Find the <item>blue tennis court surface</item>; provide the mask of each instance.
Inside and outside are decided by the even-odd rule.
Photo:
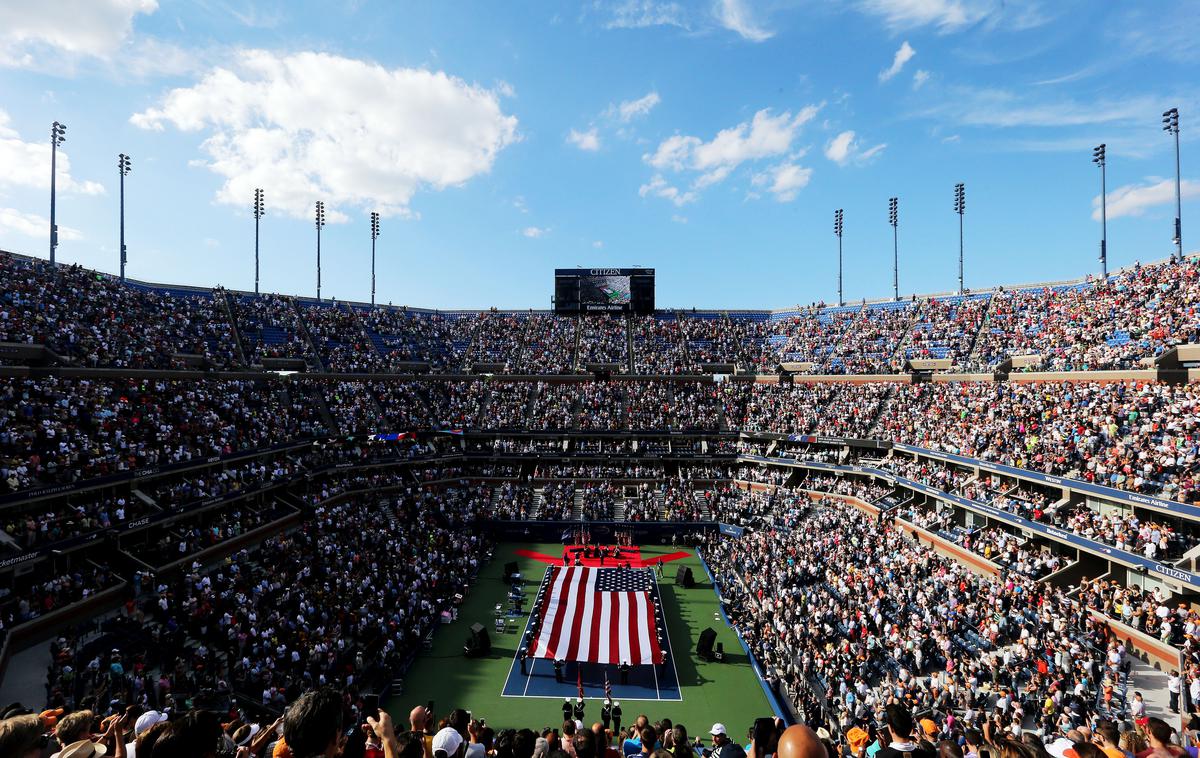
[[[552,661],[546,658],[528,658],[523,672],[521,662],[515,654],[502,691],[504,697],[569,698],[573,701],[579,695],[579,682],[582,681],[585,700],[589,701],[587,718],[596,719],[605,694],[605,677],[610,685],[613,699],[617,701],[656,700],[682,701],[677,672],[665,623],[659,623],[664,632],[661,646],[663,654],[663,664],[632,666],[628,673],[627,681],[623,684],[617,665],[567,661],[558,679]],[[522,640],[530,628],[534,615],[539,610],[534,602],[525,621]],[[652,594],[658,603],[659,613],[663,612],[656,578],[652,585]]]

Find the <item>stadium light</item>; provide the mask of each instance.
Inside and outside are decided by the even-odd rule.
[[[1106,219],[1106,144],[1102,144],[1093,149],[1093,161],[1101,170],[1101,185],[1102,237],[1100,245],[1100,260],[1102,277],[1107,280]]]
[[[844,306],[843,287],[843,259],[842,250],[843,220],[844,216],[843,209],[836,209],[834,219],[834,232],[838,240],[838,303],[839,307]]]
[[[894,289],[894,299],[899,301],[898,281],[898,197],[893,197],[889,199],[889,222],[893,229],[894,253],[894,264],[893,269],[894,277],[893,281]]]
[[[375,266],[376,260],[376,240],[380,233],[380,215],[376,212],[371,212],[370,216],[371,228],[371,305],[375,306],[376,284]]]
[[[255,220],[255,295],[259,294],[260,269],[259,266],[259,233],[260,219],[265,214],[264,191],[260,188],[254,189],[254,197],[253,212]]]
[[[66,125],[59,122],[53,121],[51,131],[52,158],[51,173],[50,202],[50,241],[49,258],[51,266],[56,265],[56,249],[58,242],[58,232],[56,222],[56,157],[57,149],[65,140]]]
[[[131,170],[131,157],[121,152],[118,157],[118,167],[120,178],[120,281],[124,283],[127,258],[125,239],[124,187],[126,177]]]
[[[960,234],[959,269],[959,296],[965,295],[964,280],[963,225],[963,215],[965,211],[965,186],[962,182],[955,185],[955,212],[959,215],[960,221]]]
[[[1172,260],[1182,260],[1183,256],[1181,228],[1181,185],[1180,162],[1179,117],[1178,108],[1173,107],[1163,113],[1163,130],[1174,136],[1175,148],[1176,176],[1175,190],[1176,200],[1176,213],[1174,231],[1174,239],[1175,249]]]
[[[321,301],[321,231],[325,223],[325,213],[323,201],[316,201],[315,208],[315,220],[317,236],[317,300]]]

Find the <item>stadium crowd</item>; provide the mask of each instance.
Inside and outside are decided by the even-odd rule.
[[[947,511],[912,503],[879,520],[834,496],[884,502],[896,489],[882,481],[735,463],[662,463],[656,456],[768,451],[773,442],[680,438],[458,440],[463,429],[747,431],[891,440],[1180,501],[1196,502],[1200,396],[1195,385],[1126,381],[751,384],[738,381],[535,381],[435,379],[60,376],[43,371],[0,376],[0,496],[94,481],[96,490],[6,506],[2,550],[18,554],[96,536],[96,550],[0,591],[0,638],[12,627],[120,587],[125,604],[105,628],[103,649],[82,626],[54,639],[43,713],[0,713],[0,755],[42,756],[55,740],[70,758],[106,751],[116,755],[319,755],[351,738],[375,753],[419,758],[614,758],[614,744],[654,758],[691,758],[691,742],[681,726],[639,719],[624,731],[563,725],[562,735],[491,729],[457,710],[441,722],[418,707],[402,735],[361,696],[405,667],[437,624],[450,618],[491,548],[480,519],[719,521],[747,528],[740,538],[709,536],[703,547],[740,634],[803,719],[823,728],[832,754],[859,758],[871,739],[937,740],[943,758],[975,757],[987,743],[1005,758],[1062,758],[1065,739],[1078,758],[1094,758],[1145,737],[1155,758],[1183,757],[1131,692],[1129,650],[1089,609],[1180,648],[1185,667],[1172,686],[1200,693],[1200,614],[1165,595],[1100,577],[1056,587],[1043,581],[1067,560],[998,527],[966,528]],[[1133,268],[1103,283],[767,314],[667,314],[586,318],[537,313],[442,313],[119,283],[110,276],[0,254],[0,342],[47,346],[67,365],[124,369],[244,368],[286,358],[326,372],[402,372],[424,363],[435,373],[458,375],[478,362],[502,367],[494,373],[566,374],[588,363],[614,364],[614,373],[687,374],[710,362],[769,368],[781,360],[813,363],[814,373],[893,373],[905,358],[946,357],[959,367],[989,368],[1010,355],[1037,353],[1049,369],[1125,368],[1199,336],[1200,269],[1194,261]],[[1061,504],[1053,491],[932,461],[892,455],[851,459],[1153,559],[1176,559],[1200,543],[1200,533],[1172,518],[1099,511],[1087,503]],[[973,573],[913,540],[913,527],[935,532],[1000,566],[995,578]],[[470,453],[623,456],[612,460],[549,461],[423,460],[463,449]],[[445,431],[441,446],[398,441],[386,450],[332,436]],[[756,723],[750,752],[771,756],[779,728]],[[133,472],[154,476],[144,488],[109,489],[103,478]],[[299,526],[242,547],[248,534],[286,519]],[[712,727],[716,758],[739,758],[727,733]],[[151,515],[168,517],[165,527],[127,535],[126,527]],[[846,461],[780,444],[777,455]],[[255,498],[260,489],[292,484],[286,500]],[[196,557],[236,542],[215,564]],[[120,531],[120,563],[109,557],[113,532]]]
[[[787,312],[679,313],[578,318],[572,315],[495,311],[444,313],[403,308],[298,300],[278,295],[232,295],[223,291],[120,283],[115,278],[69,265],[52,270],[46,262],[0,253],[0,342],[41,344],[82,365],[139,368],[180,368],[186,355],[202,356],[213,369],[259,365],[263,358],[294,358],[335,371],[401,371],[415,363],[427,363],[435,373],[460,373],[474,363],[500,367],[501,373],[568,374],[589,363],[618,364],[620,373],[666,374],[699,373],[704,364],[726,364],[770,370],[781,361],[811,363],[810,373],[853,374],[894,372],[911,358],[947,358],[960,370],[987,370],[1011,355],[1037,355],[1036,366],[1057,371],[1131,368],[1173,346],[1200,339],[1200,265],[1196,260],[1131,267],[1102,282],[1090,278],[1078,284],[1012,290],[1001,288],[992,293],[835,307],[819,304]]]
[[[1063,593],[1014,572],[989,579],[918,545],[894,526],[827,498],[796,513],[793,501],[780,501],[772,518],[785,520],[791,510],[791,527],[805,530],[804,548],[773,530],[756,532],[739,540],[712,540],[704,555],[717,577],[737,625],[751,649],[800,705],[799,693],[811,693],[837,723],[854,723],[884,704],[900,699],[916,709],[960,713],[966,727],[978,727],[993,714],[1002,715],[1008,727],[1015,713],[1029,716],[1045,735],[1059,731],[1063,718],[1102,712],[1106,717],[1123,716],[1120,700],[1101,701],[1104,681],[1128,685],[1122,645]]]

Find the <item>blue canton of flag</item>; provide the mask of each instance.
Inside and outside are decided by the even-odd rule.
[[[596,579],[595,592],[649,592],[651,588],[650,581],[650,569],[635,570],[613,569],[600,570]]]

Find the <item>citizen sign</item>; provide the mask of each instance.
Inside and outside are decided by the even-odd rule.
[[[619,275],[622,273],[620,269],[614,269],[610,268],[608,269],[590,269],[590,274],[600,276],[615,275]]]
[[[1156,572],[1184,582],[1192,583],[1194,580],[1192,575],[1186,572],[1160,564],[1153,564],[1152,569]]]

